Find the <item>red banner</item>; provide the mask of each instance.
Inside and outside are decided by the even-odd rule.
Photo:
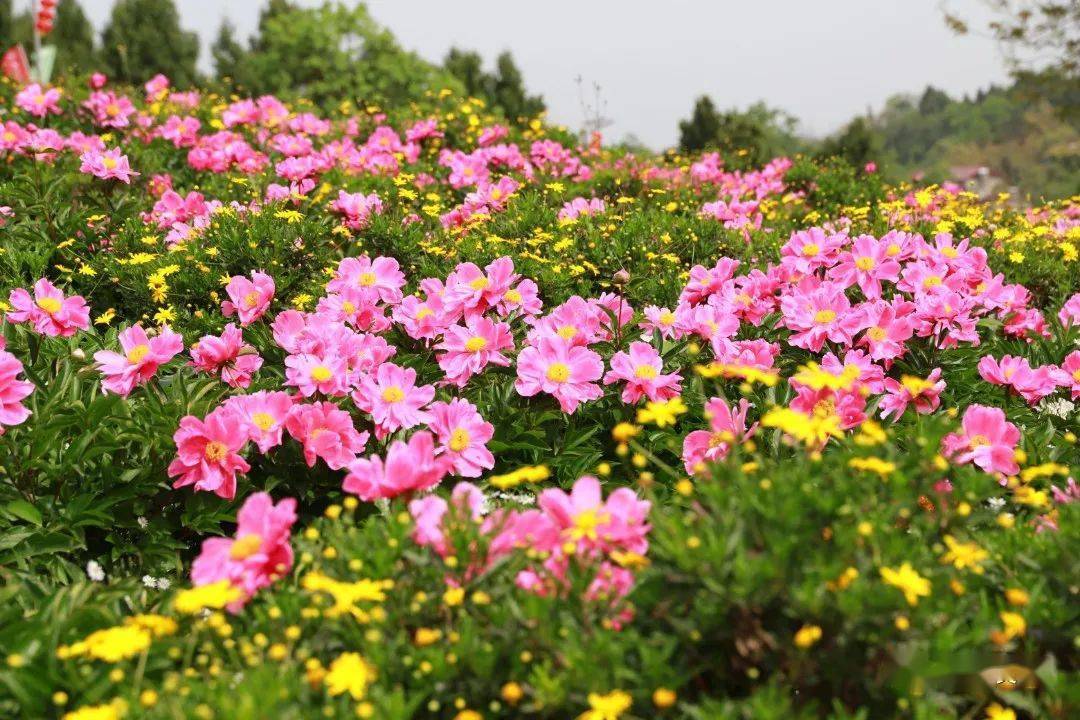
[[[15,45],[8,49],[0,59],[0,71],[7,77],[20,83],[26,83],[30,81],[29,62],[25,51],[21,45]]]

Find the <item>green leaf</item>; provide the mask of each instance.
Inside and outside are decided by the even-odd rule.
[[[41,513],[34,505],[27,501],[22,499],[18,499],[10,502],[6,505],[7,512],[19,518],[38,526],[42,526],[42,517]]]

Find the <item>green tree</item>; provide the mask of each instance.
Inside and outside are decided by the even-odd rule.
[[[93,28],[77,0],[63,0],[57,7],[57,13],[53,33],[48,40],[57,47],[56,72],[86,72],[95,68],[98,63],[94,40],[95,36]]]
[[[679,122],[680,136],[680,149],[689,153],[698,152],[707,148],[715,147],[719,136],[721,120],[720,116],[712,100],[707,95],[697,98],[690,118]]]
[[[13,21],[12,0],[0,0],[0,51],[6,50],[14,42],[13,31]]]
[[[824,157],[838,157],[842,158],[855,168],[861,168],[871,161],[879,160],[881,142],[878,135],[866,117],[858,117],[853,120],[839,133],[825,140],[822,144],[819,154]]]
[[[490,77],[483,71],[483,61],[479,53],[469,50],[461,50],[453,46],[448,52],[443,63],[444,68],[462,83],[465,91],[469,96],[489,99],[492,92]]]
[[[540,96],[529,96],[525,88],[523,77],[510,52],[506,51],[499,55],[496,61],[496,72],[493,85],[493,100],[495,105],[501,108],[507,117],[512,120],[527,120],[546,110],[543,100]]]
[[[116,80],[135,83],[142,82],[159,73],[164,73],[178,86],[188,86],[198,78],[196,64],[200,44],[196,34],[181,28],[178,14],[173,0],[117,0],[102,36],[102,57],[105,67]]]
[[[1080,3],[1075,0],[981,0],[991,10],[992,18],[986,27],[1005,50],[1007,58],[1015,71],[1019,72],[1049,68],[1064,76],[1076,78],[1080,73]],[[957,34],[966,34],[970,32],[968,21],[951,11],[947,2],[944,7],[946,24]]]
[[[229,78],[235,83],[242,80],[238,75],[244,60],[246,52],[244,48],[236,38],[235,28],[229,20],[225,19],[220,26],[217,37],[211,47],[211,55],[214,63],[215,73],[219,80]]]

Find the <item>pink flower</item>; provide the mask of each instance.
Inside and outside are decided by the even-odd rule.
[[[847,287],[857,283],[866,298],[873,299],[881,297],[881,281],[895,282],[899,279],[900,264],[888,256],[886,244],[869,235],[861,235],[852,242],[850,251],[840,253],[838,264],[831,268],[828,274],[831,279]]]
[[[448,511],[454,510],[453,519],[466,519],[474,522],[481,519],[484,502],[483,492],[476,486],[468,482],[458,482],[452,491],[449,503],[443,498],[433,494],[409,501],[408,509],[416,525],[412,535],[414,542],[423,547],[430,547],[441,556],[445,557],[451,550],[446,541],[444,523]]]
[[[659,332],[661,337],[665,339],[670,339],[676,337],[677,332],[676,321],[676,315],[667,308],[654,306],[646,306],[643,311],[645,319],[638,325],[648,333]]]
[[[538,498],[538,506],[555,525],[563,543],[568,542],[576,546],[576,551],[587,557],[598,551],[618,550],[644,554],[648,545],[645,538],[649,529],[646,520],[651,503],[639,499],[630,488],[618,488],[604,501],[599,480],[590,476],[584,476],[576,481],[569,494],[560,489],[552,488],[543,491]]]
[[[428,426],[436,435],[440,444],[439,455],[445,455],[453,460],[453,472],[463,477],[480,477],[482,470],[494,468],[494,458],[491,452],[487,449],[486,444],[494,435],[494,426],[484,420],[472,403],[462,399],[454,399],[449,402],[436,402],[430,407],[431,419]]]
[[[1020,471],[1014,455],[1020,438],[1020,433],[1016,426],[1007,420],[1002,409],[975,404],[967,409],[962,420],[962,433],[950,433],[944,437],[942,443],[944,453],[959,464],[973,463],[987,473],[1001,472],[1010,476]]]
[[[757,426],[756,423],[748,429],[746,423],[749,402],[743,397],[734,411],[722,398],[712,398],[706,403],[705,413],[710,425],[710,430],[700,430],[689,433],[684,440],[682,456],[687,474],[700,474],[706,470],[706,464],[722,461],[727,457],[734,444],[753,436]]]
[[[815,227],[807,230],[796,231],[781,249],[781,262],[783,266],[800,275],[809,275],[819,268],[829,268],[838,261],[840,251],[849,239],[841,234],[828,235],[820,228]]]
[[[7,313],[7,319],[15,323],[29,322],[37,333],[53,337],[59,336],[70,337],[78,330],[85,330],[89,328],[89,308],[82,296],[65,297],[62,292],[43,277],[35,283],[33,298],[26,290],[19,288],[12,290],[9,296],[9,302],[15,309]]]
[[[1076,293],[1069,298],[1063,305],[1058,314],[1058,318],[1062,325],[1067,328],[1076,324],[1080,324],[1080,293]]]
[[[228,323],[219,338],[208,334],[191,348],[192,365],[202,371],[211,374],[220,374],[222,380],[231,387],[247,388],[251,382],[252,374],[262,366],[262,359],[251,345],[244,343],[241,329],[232,323]]]
[[[286,368],[286,385],[297,387],[305,397],[310,397],[317,392],[327,396],[344,396],[348,390],[348,371],[345,358],[329,353],[324,357],[309,353],[287,355],[284,361]]]
[[[238,513],[235,538],[211,538],[204,541],[200,555],[193,563],[191,574],[193,585],[200,586],[226,580],[233,586],[243,591],[243,597],[228,607],[234,613],[259,590],[270,585],[288,572],[293,564],[293,554],[289,540],[290,531],[297,518],[295,498],[285,498],[275,505],[269,493],[261,492],[249,496]]]
[[[621,396],[624,403],[636,404],[644,394],[653,401],[666,400],[676,396],[681,392],[681,376],[677,373],[663,375],[663,360],[655,348],[647,343],[638,341],[630,344],[629,352],[617,352],[610,360],[611,368],[602,379],[605,385],[621,381],[627,382]]]
[[[1028,403],[1033,405],[1043,398],[1055,392],[1061,372],[1056,366],[1049,365],[1032,368],[1027,358],[1004,355],[999,362],[989,355],[981,358],[978,364],[979,375],[987,382],[1008,387],[1024,398]]]
[[[282,433],[288,415],[294,404],[294,398],[286,392],[280,391],[270,392],[260,391],[249,395],[240,395],[229,398],[225,403],[244,423],[248,438],[256,444],[260,452],[264,454],[282,443]]]
[[[909,403],[914,403],[916,411],[920,414],[929,414],[940,406],[940,395],[947,385],[941,378],[942,368],[934,368],[926,379],[905,375],[898,381],[892,378],[886,378],[884,382],[885,395],[879,403],[882,419],[887,418],[892,414],[894,420],[898,420],[905,411]]]
[[[177,456],[168,467],[168,477],[178,477],[172,487],[177,488],[193,485],[196,490],[213,492],[220,497],[232,500],[236,491],[236,474],[249,472],[250,466],[238,453],[247,441],[247,434],[239,427],[240,420],[235,413],[223,408],[218,408],[202,420],[190,415],[183,417],[173,437],[177,447]]]
[[[43,88],[40,84],[34,83],[27,86],[15,95],[16,105],[24,111],[38,118],[43,118],[49,114],[62,114],[58,103],[62,96],[62,90],[58,88]]]
[[[891,305],[880,301],[865,303],[863,307],[865,332],[856,344],[867,347],[872,359],[890,361],[902,356],[906,350],[905,343],[914,335],[914,321],[910,318],[915,308],[912,303],[895,299]]]
[[[322,458],[333,471],[348,466],[365,447],[368,437],[368,432],[357,433],[350,414],[329,402],[318,402],[311,404],[300,404],[293,407],[286,418],[285,426],[291,436],[302,443],[306,464],[312,468],[317,458]]]
[[[710,296],[721,291],[725,283],[732,279],[740,261],[725,257],[719,259],[716,265],[710,269],[698,264],[691,268],[688,281],[679,298],[680,303],[695,305],[706,300]]]
[[[272,276],[260,271],[253,271],[250,280],[242,276],[233,276],[226,287],[226,292],[231,299],[222,303],[223,314],[227,317],[237,314],[241,325],[246,327],[261,317],[267,311],[275,293],[275,284]]]
[[[460,387],[464,387],[470,377],[483,371],[489,363],[505,367],[510,365],[510,360],[499,351],[514,349],[513,341],[509,325],[504,322],[496,323],[481,316],[466,317],[464,328],[458,324],[447,328],[442,342],[434,348],[445,352],[437,356],[439,366],[446,374],[448,381]]]
[[[1062,375],[1058,383],[1070,388],[1072,400],[1080,399],[1080,350],[1072,352],[1066,357],[1061,366]]]
[[[850,344],[853,336],[861,324],[860,314],[851,310],[851,306],[841,286],[834,283],[825,282],[808,291],[797,289],[781,298],[782,323],[794,331],[788,342],[793,345],[818,353],[822,348],[826,339],[845,346]]]
[[[92,150],[83,153],[80,157],[81,163],[80,172],[92,175],[100,179],[116,179],[126,184],[130,184],[131,179],[140,174],[131,169],[128,158],[118,149],[102,151]]]
[[[414,434],[407,443],[400,441],[393,442],[387,451],[385,461],[377,455],[357,459],[349,465],[349,471],[343,483],[343,489],[358,496],[361,500],[372,501],[382,498],[393,498],[405,493],[427,490],[437,485],[448,472],[453,464],[453,459],[446,455],[436,457],[433,436],[425,430]]]
[[[334,277],[326,286],[327,292],[341,292],[344,287],[351,287],[360,289],[371,298],[372,302],[380,300],[390,305],[399,303],[402,298],[401,288],[405,285],[405,275],[400,271],[398,261],[389,257],[376,257],[373,261],[365,255],[359,258],[345,258],[340,262]]]
[[[183,350],[183,338],[167,326],[163,326],[158,335],[152,338],[148,337],[144,329],[139,325],[134,325],[120,332],[119,340],[123,354],[110,351],[98,351],[93,355],[99,369],[105,377],[101,384],[104,390],[126,397],[136,385],[141,385],[153,377],[160,365],[165,364]]]
[[[376,426],[376,436],[380,439],[399,429],[410,428],[430,420],[430,415],[422,408],[432,401],[435,391],[432,385],[416,386],[416,371],[411,368],[403,368],[392,363],[383,363],[375,372],[366,376],[360,381],[359,388],[352,393],[353,400],[360,409],[371,414]]]
[[[383,210],[383,204],[380,198],[374,192],[365,196],[361,193],[355,193],[351,194],[341,190],[338,197],[330,206],[331,211],[344,216],[344,226],[354,230],[360,230],[367,226],[372,214],[381,214]]]
[[[35,387],[31,382],[17,379],[18,375],[24,371],[23,364],[12,354],[4,350],[0,349],[0,435],[4,434],[4,426],[12,426],[22,424],[32,413],[22,405],[22,401],[32,393]],[[4,345],[0,341],[0,348]]]
[[[582,401],[593,400],[602,396],[603,392],[595,383],[603,374],[603,363],[598,353],[583,347],[572,346],[560,337],[545,336],[538,339],[538,344],[525,347],[518,356],[516,390],[521,396],[530,397],[542,392],[555,396],[564,412],[572,415]]]

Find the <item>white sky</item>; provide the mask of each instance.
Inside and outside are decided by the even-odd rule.
[[[803,133],[823,136],[870,107],[879,109],[887,97],[899,92],[919,92],[929,83],[958,96],[1007,78],[1006,68],[993,41],[984,37],[956,37],[943,24],[940,0],[555,0],[528,3],[517,0],[374,0],[367,3],[374,17],[397,36],[402,45],[438,62],[452,45],[479,51],[490,65],[502,49],[511,49],[531,92],[543,94],[553,120],[578,128],[583,120],[575,77],[600,84],[608,118],[616,121],[605,133],[614,140],[631,133],[657,149],[677,141],[677,121],[688,115],[695,96],[708,92],[721,108],[747,105],[761,99],[800,118]],[[209,68],[208,48],[223,17],[230,17],[242,38],[254,30],[262,0],[176,0],[185,27],[196,30],[203,40],[203,66]],[[987,16],[979,0],[947,0],[950,8],[972,19],[973,28]],[[79,0],[97,28],[105,23],[112,0]],[[301,5],[319,5],[321,0],[300,0]]]

